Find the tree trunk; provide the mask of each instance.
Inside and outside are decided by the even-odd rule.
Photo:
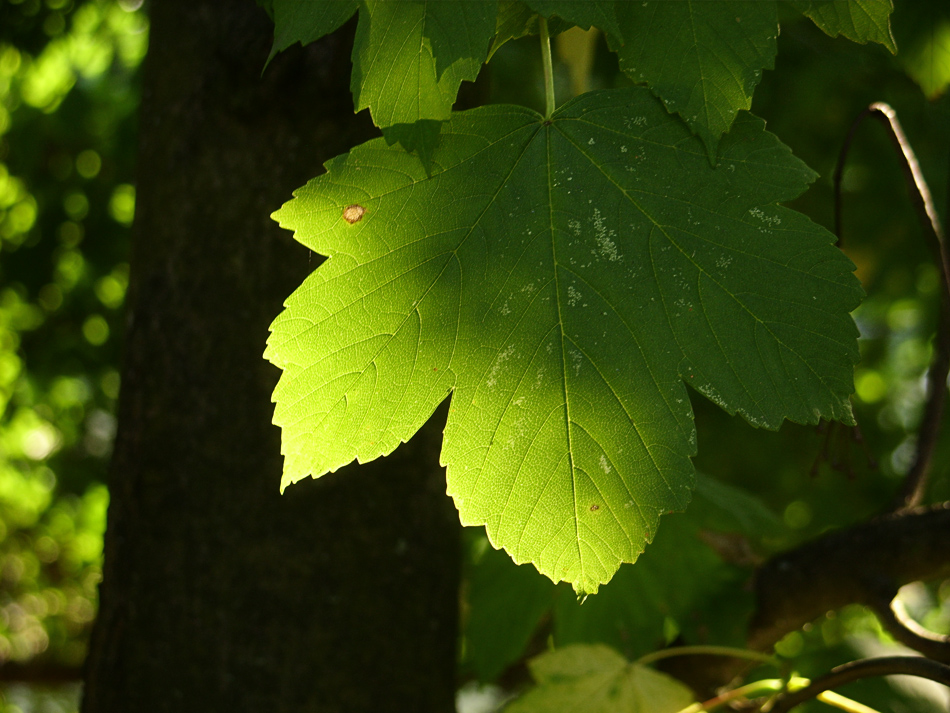
[[[438,463],[438,429],[431,425],[388,459],[297,484],[280,496],[279,432],[271,423],[270,395],[279,374],[261,359],[270,319],[318,261],[267,218],[326,161],[372,134],[368,122],[354,119],[348,85],[351,25],[323,41],[279,55],[261,76],[273,29],[265,14],[249,0],[224,4],[210,0],[166,0],[154,3],[141,118],[138,195],[119,426],[111,472],[111,495],[100,612],[87,665],[83,713],[275,712],[454,711],[459,527]]]

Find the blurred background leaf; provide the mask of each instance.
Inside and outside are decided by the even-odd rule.
[[[0,449],[0,697],[6,710],[68,710],[74,706],[80,673],[95,612],[108,493],[103,481],[115,429],[115,407],[119,386],[117,363],[122,332],[122,307],[128,279],[128,244],[135,203],[134,168],[139,67],[147,49],[148,25],[139,0],[0,0]],[[44,689],[44,685],[73,681],[65,690]]]

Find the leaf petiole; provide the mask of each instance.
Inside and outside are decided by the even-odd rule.
[[[644,665],[665,658],[688,655],[707,655],[726,656],[740,658],[773,664],[777,664],[775,657],[761,652],[732,647],[720,646],[697,645],[693,646],[681,646],[664,649],[647,654],[637,659],[636,663]]]
[[[545,120],[550,119],[554,112],[556,106],[554,88],[553,67],[550,38],[547,21],[542,15],[539,19],[542,60],[545,84]]]

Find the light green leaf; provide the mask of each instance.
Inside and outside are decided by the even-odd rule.
[[[407,0],[400,2],[385,0],[362,0],[363,5],[354,45],[354,64],[351,87],[355,98],[357,111],[370,108],[376,126],[384,127],[426,119],[442,121],[448,119],[462,80],[474,80],[487,57],[490,44],[495,32],[497,5],[496,0],[472,0],[465,2],[446,2],[438,0]]]
[[[849,315],[861,296],[850,262],[832,245],[833,237],[803,216],[774,204],[800,194],[814,175],[752,116],[742,116],[720,144],[721,166],[713,170],[700,143],[643,88],[588,93],[561,108],[550,121],[522,107],[492,106],[458,114],[446,125],[429,174],[417,158],[379,138],[327,164],[328,174],[310,182],[274,216],[310,249],[330,257],[293,295],[273,325],[266,356],[285,371],[275,392],[275,422],[283,428],[284,485],[389,453],[414,433],[448,394],[453,393],[442,452],[449,488],[465,525],[485,524],[493,545],[582,592],[595,592],[623,562],[633,562],[655,533],[660,514],[686,507],[693,478],[694,429],[684,382],[753,424],[775,428],[786,418],[813,424],[820,416],[850,422],[851,372],[857,356],[855,327]]]
[[[763,70],[774,67],[778,29],[776,4],[770,0],[735,0],[711,2],[704,0],[629,2],[617,0],[617,15],[624,41],[622,46],[615,40],[610,41],[611,48],[618,53],[622,71],[637,83],[645,83],[663,101],[669,111],[677,113],[704,142],[711,157],[715,157],[720,136],[729,129],[739,110],[750,108],[752,95]]]
[[[335,31],[355,13],[358,7],[358,0],[272,0],[272,16],[275,24],[274,43],[266,63],[271,61],[276,54],[297,42],[305,45]]]
[[[845,2],[838,0],[791,0],[791,4],[803,14],[812,19],[819,28],[831,37],[841,35],[853,41],[861,43],[874,42],[884,45],[893,53],[897,54],[897,47],[890,29],[890,16],[893,11],[893,0],[849,0]]]
[[[632,664],[614,650],[602,645],[574,645],[540,655],[529,663],[531,672],[538,685],[505,708],[506,713],[561,713],[566,710],[575,713],[675,713],[690,705],[695,699],[687,687],[672,677],[641,665]]]

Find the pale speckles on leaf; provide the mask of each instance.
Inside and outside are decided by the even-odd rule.
[[[576,306],[578,302],[582,299],[582,295],[577,289],[572,286],[568,286],[568,306]]]
[[[749,210],[749,214],[771,227],[777,226],[781,224],[781,219],[777,216],[770,216],[757,207]]]
[[[352,204],[344,207],[342,216],[344,220],[351,224],[355,224],[361,220],[366,212],[366,210],[363,206],[356,204]]]
[[[570,350],[570,356],[572,365],[575,375],[580,373],[583,358],[580,352],[576,350]]]
[[[543,367],[540,367],[537,371],[535,383],[532,389],[536,390],[540,388],[542,384],[545,371]],[[551,347],[550,343],[548,346]]]
[[[605,455],[601,454],[599,461],[599,464],[602,470],[606,474],[608,474],[613,470],[609,463]]]
[[[496,358],[488,377],[486,381],[487,386],[491,388],[495,386],[497,377],[503,365],[514,353],[515,349],[514,345],[509,345],[504,351],[500,352]]]
[[[592,221],[594,226],[597,251],[595,254],[612,262],[623,259],[622,258],[613,239],[616,237],[615,231],[606,229],[604,219],[599,209],[594,209]]]

